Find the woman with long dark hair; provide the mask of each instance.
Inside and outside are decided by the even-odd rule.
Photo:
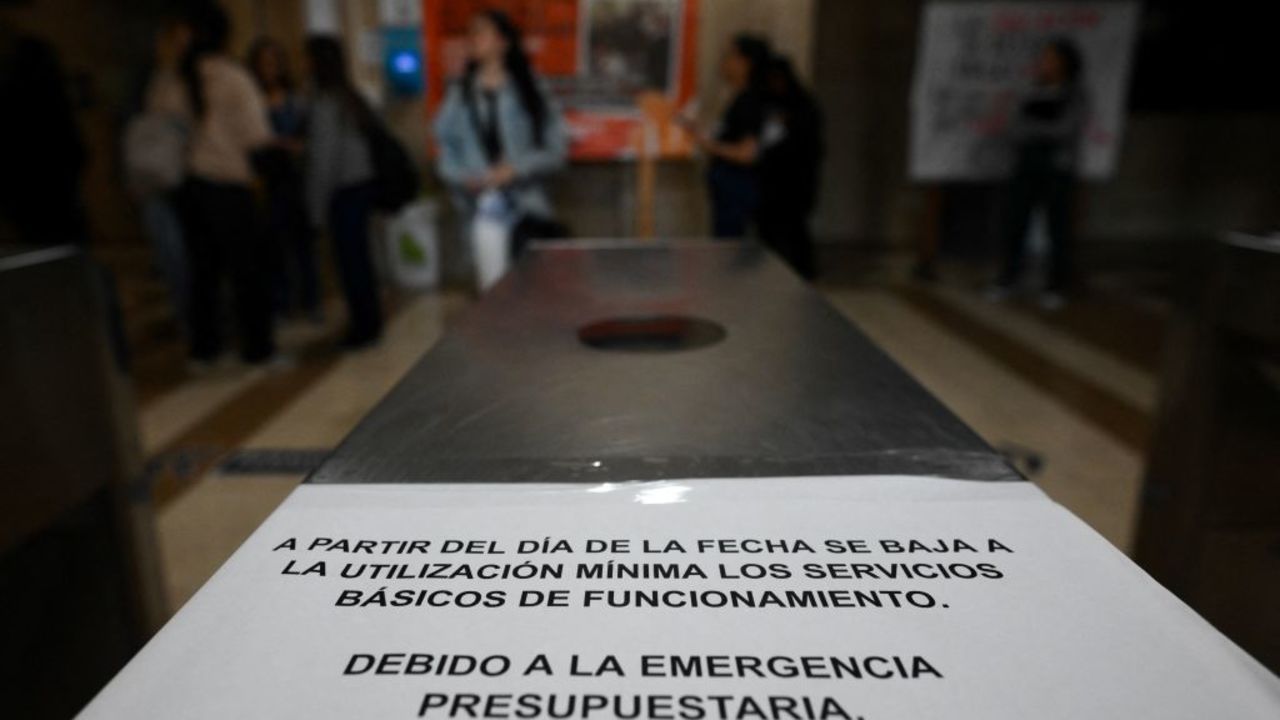
[[[368,139],[369,124],[375,121],[373,112],[354,86],[349,76],[342,46],[335,37],[313,36],[305,43],[313,87],[307,143],[308,201],[312,222],[328,228],[349,313],[349,326],[342,343],[345,348],[356,349],[377,343],[382,333],[382,310],[371,253],[369,227],[375,204],[375,169]]]
[[[180,202],[190,267],[189,314],[192,360],[198,368],[215,361],[222,351],[220,299],[223,278],[229,276],[243,360],[254,365],[268,360],[275,354],[271,315],[268,268],[270,256],[262,235],[253,191],[252,156],[272,141],[263,98],[250,74],[225,53],[231,25],[225,12],[214,3],[198,3],[185,10],[185,20],[190,32],[189,46],[179,66],[183,91],[172,98],[173,109],[192,118],[188,150],[188,171]]]
[[[440,176],[450,186],[465,218],[473,219],[478,210],[506,226],[508,233],[519,223],[539,219],[550,221],[554,214],[542,183],[548,175],[564,166],[569,145],[560,113],[535,73],[524,50],[521,33],[507,15],[494,9],[474,15],[470,28],[467,63],[461,77],[451,85],[433,126],[439,147],[437,166]],[[494,253],[477,243],[473,232],[480,286],[487,287],[505,270],[509,247]]]
[[[276,310],[284,314],[300,311],[315,320],[321,317],[318,274],[315,259],[312,229],[306,213],[302,175],[298,155],[303,148],[306,116],[303,99],[298,91],[283,47],[275,39],[263,37],[254,42],[248,55],[248,65],[265,97],[269,122],[275,137],[275,146],[260,158],[259,167],[266,183],[266,227],[275,255],[273,292]]]
[[[760,194],[758,171],[761,135],[765,123],[767,103],[766,76],[773,52],[765,39],[749,34],[740,34],[733,39],[722,60],[721,73],[733,96],[714,133],[703,133],[690,126],[696,142],[710,158],[708,181],[713,217],[713,236],[719,238],[739,238],[745,236],[757,210]]]
[[[1015,149],[1015,168],[1008,190],[1004,264],[998,279],[988,293],[989,299],[1000,300],[1014,292],[1021,278],[1026,235],[1034,208],[1043,207],[1046,211],[1050,248],[1046,286],[1040,300],[1045,309],[1053,310],[1062,306],[1072,278],[1073,218],[1077,167],[1079,160],[1081,139],[1088,115],[1088,101],[1083,85],[1083,61],[1078,47],[1070,39],[1060,38],[1048,42],[1041,52],[1035,71],[1035,84],[1022,101],[1011,123],[1010,133]]]

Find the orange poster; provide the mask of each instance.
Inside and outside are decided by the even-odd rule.
[[[468,23],[475,12],[493,8],[506,11],[524,32],[526,49],[564,110],[570,130],[572,158],[579,160],[629,159],[644,151],[663,157],[687,157],[693,151],[687,138],[674,120],[695,94],[697,0],[425,0],[423,17],[428,83],[428,111],[434,115],[448,82],[460,73],[465,62],[465,46]]]

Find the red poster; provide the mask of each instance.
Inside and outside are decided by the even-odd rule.
[[[570,128],[572,158],[580,160],[627,159],[646,149],[663,157],[687,157],[693,149],[674,119],[695,94],[697,0],[425,0],[423,17],[428,79],[428,111],[434,115],[449,80],[459,74],[465,61],[465,41],[470,18],[476,13],[493,7],[507,12],[524,32],[526,48],[563,108]]]

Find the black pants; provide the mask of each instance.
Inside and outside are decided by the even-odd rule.
[[[1020,162],[1008,191],[1004,265],[998,281],[1000,285],[1011,286],[1016,284],[1022,274],[1027,232],[1033,211],[1042,205],[1046,211],[1050,248],[1047,284],[1047,290],[1059,292],[1066,290],[1070,284],[1072,272],[1072,251],[1074,243],[1072,221],[1075,181],[1072,173],[1053,168],[1048,158],[1030,157]]]
[[[757,215],[758,232],[764,244],[775,252],[802,277],[811,280],[816,276],[812,239],[808,218],[808,208],[798,203],[780,203],[768,201],[770,194],[767,189]]]
[[[728,239],[745,237],[756,211],[759,198],[758,180],[755,171],[750,168],[732,165],[726,162],[712,162],[708,172],[708,184],[711,202],[712,218],[712,233],[715,238]]]
[[[229,278],[242,358],[247,362],[258,362],[274,354],[270,298],[270,250],[261,233],[254,196],[248,187],[194,178],[188,181],[181,194],[181,206],[190,274],[189,316],[191,324],[191,358],[210,361],[222,353],[221,290],[224,281]]]
[[[275,185],[269,186],[266,224],[275,254],[273,273],[273,302],[275,310],[283,314],[299,311],[306,314],[317,314],[320,304],[319,279],[314,247],[314,235],[307,219],[301,185],[285,184],[280,180]]]
[[[380,337],[382,327],[382,313],[370,247],[369,226],[373,208],[374,190],[370,183],[339,188],[332,196],[330,206],[330,226],[337,267],[348,307],[350,324],[347,341],[366,342]]]

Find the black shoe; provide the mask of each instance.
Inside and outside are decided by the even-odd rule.
[[[375,346],[380,342],[381,336],[380,332],[361,332],[349,331],[339,343],[339,347],[344,350],[360,350]]]
[[[912,273],[915,280],[923,282],[931,283],[935,282],[939,279],[935,263],[930,260],[922,260],[915,263]]]
[[[292,355],[276,351],[267,356],[244,360],[245,365],[249,367],[263,369],[273,372],[291,370],[297,367],[297,359]]]

